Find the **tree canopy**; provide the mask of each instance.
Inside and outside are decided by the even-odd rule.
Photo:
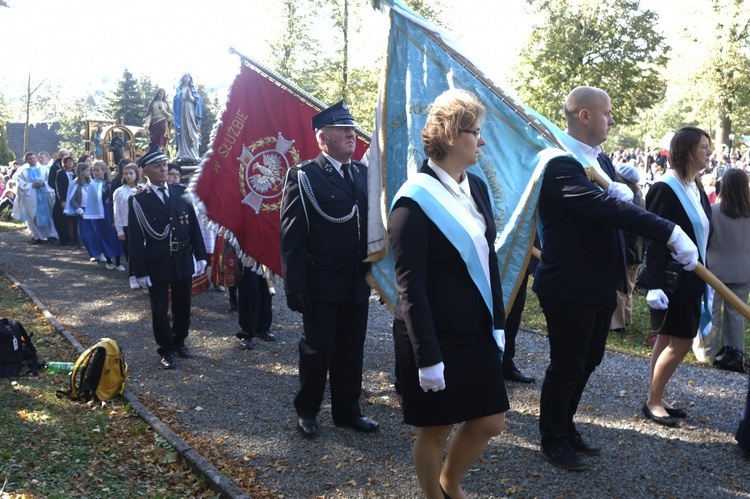
[[[750,7],[742,0],[712,0],[713,20],[715,24],[715,37],[710,57],[695,78],[696,87],[704,90],[698,93],[696,105],[708,119],[716,119],[716,142],[727,144],[733,128],[746,130],[750,124],[750,35]]]
[[[142,80],[141,86],[128,69],[124,69],[122,79],[118,82],[117,87],[109,101],[108,111],[118,123],[128,125],[136,125],[140,126],[144,121],[146,110],[152,96],[144,96],[142,92],[144,82],[151,91],[150,81]]]
[[[667,54],[669,50],[664,36],[655,30],[658,14],[650,10],[641,10],[638,0],[615,0],[608,2],[594,2],[584,5],[574,4],[572,0],[526,0],[536,9],[543,19],[533,32],[528,47],[522,51],[517,76],[513,82],[525,102],[537,111],[560,124],[564,123],[561,109],[565,96],[574,88],[582,85],[595,86],[606,90],[611,98],[616,121],[621,124],[633,123],[640,109],[648,109],[663,97],[666,87],[661,71],[668,61]]]

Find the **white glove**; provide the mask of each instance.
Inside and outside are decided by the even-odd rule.
[[[136,279],[138,283],[141,288],[146,289],[149,287],[151,287],[152,283],[149,276],[146,276],[142,277],[137,277]]]
[[[501,351],[504,352],[505,348],[505,333],[503,329],[494,329],[493,332],[493,336],[495,340],[496,343]]]
[[[611,196],[615,198],[624,202],[631,202],[633,199],[633,191],[626,185],[622,183],[616,182],[611,182],[606,192]]]
[[[200,275],[204,273],[206,268],[207,264],[206,260],[197,260],[195,266],[195,273],[196,275]]]
[[[697,268],[699,255],[697,247],[687,235],[679,226],[676,225],[666,245],[673,247],[672,257],[680,263],[684,265],[684,270],[691,271]]]
[[[81,208],[79,208],[75,210],[75,213],[78,215],[82,215],[84,214],[84,210]]]
[[[437,364],[429,367],[419,368],[419,378],[420,386],[424,392],[432,391],[436,392],[445,389],[444,370],[444,366],[443,361]]]
[[[664,310],[668,309],[669,300],[665,293],[660,289],[654,289],[647,292],[646,300],[649,307],[653,309]]]

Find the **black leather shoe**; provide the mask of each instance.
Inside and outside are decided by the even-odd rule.
[[[175,363],[174,358],[172,354],[167,354],[161,358],[160,364],[161,368],[166,370],[170,370],[175,368]]]
[[[671,416],[664,416],[662,417],[654,415],[648,407],[645,402],[642,409],[645,416],[658,424],[670,427],[674,427],[677,425],[677,421]]]
[[[581,434],[576,431],[571,435],[568,436],[568,441],[572,449],[577,452],[585,455],[592,456],[598,456],[601,452],[601,448],[593,444],[586,442],[581,435]]]
[[[555,466],[566,470],[575,471],[582,471],[588,469],[590,466],[577,455],[571,447],[567,445],[562,445],[564,446],[553,448],[547,448],[541,447],[540,451],[543,458]]]
[[[313,418],[308,418],[298,417],[297,427],[304,437],[309,438],[314,438],[318,436],[319,432],[318,426],[316,420]]]
[[[519,369],[514,367],[513,369],[508,371],[504,371],[504,378],[505,380],[517,382],[526,384],[530,384],[535,382],[535,378],[524,374]]]
[[[356,417],[346,421],[334,421],[334,424],[339,427],[347,427],[359,432],[367,433],[376,432],[379,428],[379,423],[369,418],[363,417]]]
[[[683,410],[678,408],[665,408],[666,411],[669,415],[670,416],[674,418],[685,418],[687,417],[687,413]]]
[[[254,335],[264,341],[270,342],[274,342],[277,340],[274,334],[269,331],[265,331],[262,333],[257,333]]]
[[[183,346],[181,346],[176,348],[176,353],[179,357],[189,359],[189,358],[193,358],[193,356],[187,347]]]
[[[252,338],[246,337],[241,337],[243,338],[239,338],[239,345],[240,349],[245,350],[250,350],[254,349],[254,345],[252,343]]]

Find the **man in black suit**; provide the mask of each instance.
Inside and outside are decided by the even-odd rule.
[[[541,436],[541,454],[549,462],[564,469],[580,471],[590,466],[576,454],[599,455],[601,449],[583,439],[573,422],[583,391],[590,376],[603,359],[611,317],[616,306],[616,289],[625,289],[626,272],[622,229],[669,244],[675,249],[675,258],[691,270],[698,262],[697,249],[680,227],[631,204],[632,192],[627,186],[613,181],[617,178],[612,162],[603,154],[600,146],[607,138],[610,127],[614,124],[609,96],[603,90],[590,87],[578,87],[569,94],[564,105],[568,133],[578,157],[559,156],[549,161],[544,174],[539,203],[539,213],[542,226],[542,257],[535,273],[534,288],[546,318],[550,348],[550,359],[541,390],[539,423]],[[599,167],[613,182],[605,192],[587,179],[584,167]]]
[[[286,175],[281,212],[281,252],[287,302],[290,309],[303,314],[304,335],[299,344],[300,359],[299,363],[300,389],[293,402],[298,416],[297,426],[305,437],[318,436],[317,416],[324,394],[327,375],[330,380],[332,415],[335,424],[363,432],[372,432],[378,430],[379,423],[362,416],[359,400],[361,393],[363,353],[370,291],[365,279],[368,265],[362,261],[367,257],[367,172],[364,164],[351,160],[356,144],[354,119],[342,101],[314,116],[312,122],[321,152],[317,158],[290,169]]]
[[[62,160],[61,165],[61,170],[55,172],[55,181],[49,180],[50,184],[53,188],[55,193],[55,201],[53,209],[53,220],[58,233],[59,239],[61,245],[73,245],[78,241],[77,230],[71,230],[71,218],[76,222],[76,217],[67,217],[63,212],[67,198],[70,182],[74,176],[72,172],[75,168],[75,162],[72,156],[67,155]],[[52,168],[49,175],[52,176]]]
[[[129,198],[128,237],[132,267],[140,287],[148,289],[151,303],[153,331],[161,358],[161,368],[170,369],[175,368],[174,353],[183,358],[193,357],[185,345],[190,323],[191,291],[193,274],[205,271],[207,255],[195,212],[191,203],[183,198],[185,187],[179,184],[167,184],[167,157],[157,148],[151,150],[141,158],[139,165],[148,181],[144,189]],[[173,324],[170,326],[167,309],[169,289],[171,293]],[[193,255],[198,263],[193,265]]]

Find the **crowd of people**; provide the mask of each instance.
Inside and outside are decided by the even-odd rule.
[[[711,360],[721,345],[744,352],[744,322],[740,313],[719,298],[709,305],[710,290],[694,271],[701,263],[716,274],[745,303],[750,290],[750,188],[745,162],[738,153],[717,156],[708,132],[689,126],[675,132],[666,155],[621,149],[607,156],[601,148],[615,122],[609,95],[599,88],[579,87],[571,90],[563,106],[572,152],[550,158],[543,175],[539,200],[541,259],[528,269],[547,324],[550,358],[541,387],[539,421],[541,457],[560,468],[577,472],[591,467],[581,456],[598,456],[603,450],[580,433],[574,420],[588,380],[604,358],[607,334],[630,325],[634,282],[645,287],[654,335],[648,386],[644,390],[643,415],[657,424],[673,427],[689,413],[669,403],[665,394],[667,384],[691,347]],[[487,109],[473,93],[449,89],[430,105],[422,135],[425,158],[420,170],[398,190],[387,220],[398,291],[393,327],[397,388],[401,396],[404,422],[418,428],[412,457],[418,481],[427,498],[466,497],[460,481],[491,439],[505,429],[505,413],[510,407],[505,382],[535,382],[512,363],[524,297],[517,297],[506,322],[495,241],[496,229],[487,184],[466,170],[477,162],[486,140],[481,131]],[[191,297],[208,267],[214,287],[228,290],[230,310],[238,311],[239,348],[251,350],[254,336],[272,342],[271,291],[265,269],[256,260],[240,261],[227,240],[227,229],[204,226],[185,192],[178,166],[169,164],[158,143],[164,132],[156,130],[153,147],[135,164],[124,158],[111,182],[109,166],[86,155],[76,164],[63,149],[52,165],[49,153],[28,153],[14,175],[13,215],[26,223],[36,245],[43,241],[85,247],[92,260],[129,274],[131,287],[149,290],[153,329],[162,369],[176,368],[175,357],[192,358],[188,345]],[[380,424],[362,414],[362,370],[370,291],[367,281],[367,165],[353,160],[356,122],[342,101],[311,118],[321,154],[287,171],[280,217],[281,256],[287,307],[302,314],[304,330],[299,345],[299,390],[294,399],[297,429],[306,439],[319,437],[317,418],[328,383],[334,424],[365,433],[378,431]],[[750,425],[746,406],[736,440],[750,453]],[[182,81],[183,106],[192,106],[188,74]],[[594,165],[603,174],[594,184],[585,171]],[[152,104],[167,110],[161,90]]]

